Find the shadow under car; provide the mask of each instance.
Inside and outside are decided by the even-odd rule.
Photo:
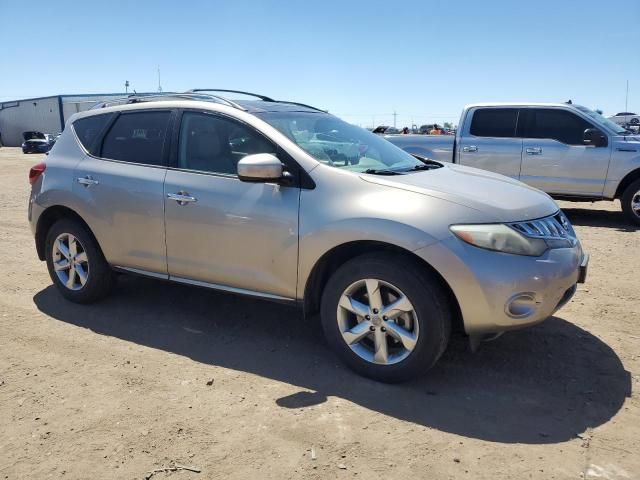
[[[198,362],[251,373],[300,387],[299,393],[273,400],[280,408],[299,408],[324,402],[328,396],[340,397],[369,409],[402,420],[456,434],[495,442],[536,444],[566,441],[589,428],[603,424],[615,415],[631,391],[630,376],[613,350],[599,339],[575,325],[555,316],[534,328],[509,333],[492,342],[484,344],[476,354],[470,354],[463,338],[455,339],[437,365],[422,379],[398,385],[381,384],[358,376],[342,366],[325,345],[318,319],[303,319],[300,311],[294,307],[132,276],[121,276],[112,297],[93,305],[77,305],[64,300],[52,285],[34,295],[34,302],[40,311],[58,320],[102,334],[188,357]]]

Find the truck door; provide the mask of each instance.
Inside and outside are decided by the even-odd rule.
[[[487,170],[498,173],[517,179],[519,178],[522,158],[522,139],[516,136],[519,108],[485,107],[471,109],[468,113],[464,123],[458,148],[458,162],[463,165]],[[472,121],[467,121],[470,114]]]
[[[584,131],[589,128],[596,128],[590,122],[574,112],[560,108],[524,108],[522,117],[527,117],[523,122],[523,159],[520,180],[548,193],[592,197],[602,196],[611,153],[611,144],[600,146],[584,145]]]

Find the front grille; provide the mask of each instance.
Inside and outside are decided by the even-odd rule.
[[[569,221],[561,211],[551,216],[535,220],[522,222],[510,223],[509,226],[528,237],[532,238],[553,239],[560,239],[575,238],[575,234]]]

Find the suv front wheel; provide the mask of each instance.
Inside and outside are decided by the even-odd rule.
[[[321,307],[321,319],[325,335],[330,345],[347,365],[362,375],[384,382],[397,383],[423,374],[437,361],[444,351],[448,342],[451,326],[451,314],[448,299],[439,282],[413,262],[401,255],[385,253],[361,255],[342,265],[330,278],[323,293]]]
[[[80,222],[72,219],[62,219],[55,223],[47,233],[45,250],[47,267],[52,281],[65,298],[76,303],[89,303],[99,300],[108,294],[114,283],[113,273],[94,238]]]

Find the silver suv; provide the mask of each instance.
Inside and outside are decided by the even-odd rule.
[[[467,332],[474,346],[485,337],[542,322],[570,299],[585,275],[587,260],[569,222],[547,194],[498,174],[412,156],[380,137],[315,108],[256,95],[252,100],[231,100],[218,90],[196,90],[181,94],[130,98],[72,116],[45,163],[34,166],[29,174],[32,185],[28,213],[40,260],[46,260],[51,279],[65,298],[84,304],[104,297],[114,284],[114,270],[263,298],[302,304],[307,317],[319,312],[326,339],[344,362],[359,373],[386,382],[402,381],[428,371],[445,350],[452,328]]]

